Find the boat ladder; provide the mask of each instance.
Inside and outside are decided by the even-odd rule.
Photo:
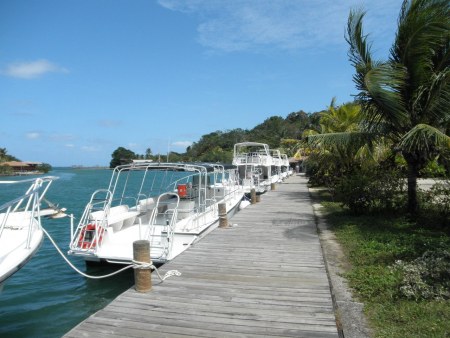
[[[149,225],[143,239],[150,241],[150,254],[152,259],[163,260],[167,259],[170,255],[173,242],[174,229],[177,221],[177,216],[179,201],[179,196],[174,193],[164,193],[158,197],[156,204],[149,219]]]

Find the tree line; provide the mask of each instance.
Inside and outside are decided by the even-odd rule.
[[[320,128],[320,116],[321,112],[307,113],[302,110],[288,114],[286,118],[279,116],[273,116],[266,119],[265,121],[251,129],[243,129],[239,128],[223,131],[218,130],[204,135],[196,142],[189,146],[184,153],[172,152],[168,154],[152,154],[151,149],[147,149],[146,154],[137,154],[130,150],[123,147],[117,148],[112,154],[112,159],[110,163],[111,168],[124,163],[129,163],[133,159],[149,159],[155,161],[166,161],[168,157],[170,162],[210,162],[231,163],[233,154],[233,150],[234,144],[248,141],[266,143],[270,148],[279,149],[289,156],[293,156],[297,150],[297,146],[305,130],[317,129]]]

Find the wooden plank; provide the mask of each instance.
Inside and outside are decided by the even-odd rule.
[[[261,201],[242,210],[229,220],[230,227],[216,229],[171,262],[159,268],[161,275],[170,270],[179,270],[182,276],[172,277],[161,284],[155,274],[153,290],[145,294],[138,293],[133,289],[127,290],[110,304],[71,330],[66,336],[73,337],[221,337],[338,337],[330,288],[305,178],[295,175],[275,190],[262,195]]]

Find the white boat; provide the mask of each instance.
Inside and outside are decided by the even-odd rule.
[[[251,189],[255,189],[257,193],[263,193],[269,188],[272,181],[272,158],[270,154],[269,146],[267,144],[254,142],[244,142],[240,143],[235,143],[234,148],[233,159],[232,164],[237,166],[239,175],[240,181],[244,188],[246,194],[250,193]]]
[[[272,183],[281,183],[284,177],[283,178],[282,171],[282,160],[280,151],[276,149],[270,149],[270,154],[272,158],[272,164],[271,168],[272,174]]]
[[[43,231],[41,225],[41,216],[47,216],[55,214],[59,210],[51,209],[41,209],[41,203],[51,184],[57,177],[50,176],[34,179],[29,179],[17,181],[0,181],[3,192],[7,189],[4,185],[8,185],[8,190],[19,190],[25,183],[27,187],[20,191],[19,196],[5,203],[0,206],[0,289],[7,278],[9,278],[30,260],[41,245],[43,238]]]
[[[71,240],[69,254],[82,257],[87,261],[127,264],[131,263],[133,258],[133,242],[139,240],[150,240],[150,255],[153,262],[161,264],[171,260],[180,254],[218,224],[219,216],[218,205],[225,202],[228,215],[235,211],[243,197],[243,189],[238,183],[236,169],[225,169],[222,165],[204,164],[170,163],[139,162],[115,167],[108,188],[95,191],[85,209],[76,228],[71,230]]]
[[[292,175],[292,171],[290,167],[289,160],[286,154],[281,154],[281,174],[283,179],[284,179]]]

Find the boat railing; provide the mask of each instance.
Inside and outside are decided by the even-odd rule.
[[[237,165],[248,164],[253,164],[257,165],[262,163],[262,155],[256,152],[251,152],[253,153],[243,153],[236,155],[233,159],[233,164]]]
[[[33,182],[28,189],[23,195],[8,202],[0,206],[0,238],[6,228],[17,229],[21,229],[24,227],[28,227],[26,246],[27,250],[30,246],[33,232],[37,229],[41,227],[40,208],[40,203],[53,180],[57,179],[57,177],[48,176],[41,178],[16,181],[1,181],[2,184],[17,184],[27,182]],[[20,208],[23,203],[26,205],[22,208]]]
[[[247,160],[247,154],[245,153],[240,153],[242,154],[238,154],[234,155],[233,160],[233,164],[237,165],[241,164],[245,164]]]
[[[109,228],[114,232],[120,231],[123,227],[127,227],[133,224],[139,213],[136,209],[131,208],[126,204],[120,204],[112,206],[115,201],[123,202],[125,198],[123,197],[117,200],[112,199],[113,193],[107,189],[99,189],[93,193],[89,202],[86,206],[76,229],[71,233],[71,248],[95,252],[102,246],[105,231]],[[132,204],[137,204],[136,199],[132,197]]]

